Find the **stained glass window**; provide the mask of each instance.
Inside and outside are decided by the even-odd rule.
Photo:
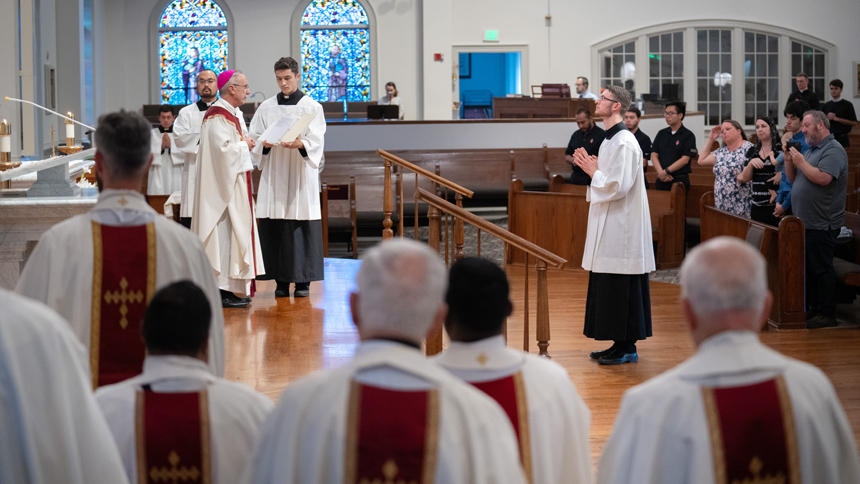
[[[357,0],[312,0],[305,10],[301,22],[301,48],[303,92],[319,102],[354,101],[370,101],[370,48],[369,21],[365,10]]]
[[[161,16],[159,31],[159,43],[161,100],[161,104],[187,104],[195,102],[199,99],[196,89],[197,74],[205,69],[211,69],[219,73],[227,69],[228,63],[228,38],[227,23],[223,10],[212,0],[176,0],[166,6]]]

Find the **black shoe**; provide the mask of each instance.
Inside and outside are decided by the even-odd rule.
[[[222,308],[245,308],[249,306],[250,302],[250,298],[241,298],[237,296],[233,293],[225,290],[221,290],[222,304]],[[249,299],[246,302],[245,299]]]
[[[836,319],[831,316],[819,315],[807,321],[807,329],[820,329],[830,327],[834,327],[838,326]]]
[[[308,282],[306,283],[295,283],[294,297],[308,297],[310,293],[309,289],[311,284]]]
[[[636,362],[638,361],[638,353],[627,353],[625,354],[617,353],[611,355],[602,357],[597,361],[601,365],[617,365]]]
[[[810,310],[806,312],[806,321],[808,322],[818,317],[818,312],[814,310]]]
[[[249,304],[252,302],[252,298],[250,297],[240,297],[239,300],[248,304]]]
[[[615,350],[616,346],[614,343],[613,346],[605,350],[599,351],[595,351],[591,352],[589,356],[593,359],[598,360],[603,357],[608,356]]]
[[[275,292],[275,298],[282,298],[289,297],[289,283],[278,283]]]

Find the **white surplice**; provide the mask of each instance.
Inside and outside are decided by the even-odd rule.
[[[526,394],[533,479],[533,484],[552,483],[584,484],[593,482],[589,436],[590,426],[590,412],[563,367],[549,359],[507,347],[504,337],[500,335],[471,343],[451,342],[447,350],[431,359],[458,377],[470,383],[478,383],[501,379],[522,372]]]
[[[0,483],[29,484],[54,484],[127,483],[118,452],[106,423],[92,395],[88,364],[88,355],[62,318],[44,305],[4,290],[0,289],[0,407]]]
[[[298,149],[288,149],[278,145],[273,146],[267,155],[262,155],[258,163],[261,173],[257,199],[257,218],[297,220],[321,220],[319,173],[323,163],[324,137],[326,129],[325,119],[321,105],[309,96],[303,95],[295,105],[279,105],[277,96],[268,99],[259,106],[251,122],[249,130],[250,137],[258,142],[260,137],[266,129],[284,116],[290,116],[297,120],[306,114],[314,113],[315,117],[304,131],[297,138],[302,141],[307,155],[303,156]]]
[[[264,272],[264,268],[256,222],[250,200],[247,174],[253,167],[248,147],[234,124],[222,114],[204,120],[201,130],[200,142],[197,159],[196,187],[191,229],[201,240],[220,289],[242,294],[250,294],[251,281]],[[208,109],[221,108],[233,114],[238,121],[242,134],[247,134],[241,111],[220,98]]]
[[[91,322],[93,266],[94,260],[91,222],[112,226],[137,226],[154,222],[156,235],[156,290],[179,280],[190,280],[200,287],[209,299],[212,315],[209,344],[210,367],[215,375],[224,375],[224,322],[220,295],[208,261],[197,237],[182,226],[156,213],[137,191],[105,189],[100,195],[98,203],[88,212],[57,224],[43,234],[28,260],[16,288],[17,293],[45,303],[68,320],[74,333],[89,351]]]
[[[427,360],[419,350],[397,343],[385,341],[368,341],[357,348],[353,361],[341,368],[315,374],[292,383],[284,391],[274,411],[265,423],[255,447],[253,460],[247,470],[244,483],[342,484],[344,479],[345,439],[347,434],[348,402],[351,381],[383,388],[405,391],[438,390],[440,403],[438,441],[435,480],[438,484],[461,483],[525,483],[520,464],[516,437],[508,417],[494,400]]]
[[[199,143],[202,120],[209,105],[201,101],[181,108],[173,126],[175,148],[184,154],[181,182],[181,196],[180,217],[188,218],[192,216],[193,203],[195,195],[196,179],[196,161]]]
[[[804,484],[860,483],[860,462],[853,432],[832,385],[824,373],[816,367],[784,356],[762,344],[755,333],[748,331],[726,331],[713,336],[702,342],[696,355],[680,365],[644,383],[630,389],[624,395],[612,434],[606,444],[598,466],[598,483],[665,484],[685,483],[710,484],[715,482],[710,437],[701,388],[705,386],[716,387],[730,387],[754,384],[781,376],[785,380],[793,411],[798,443],[801,477]]]
[[[175,136],[173,132],[167,132],[170,142],[170,148],[162,151],[162,144],[163,134],[160,129],[157,127],[152,129],[151,151],[153,159],[149,169],[147,191],[147,195],[168,195],[181,190],[181,180],[185,155],[175,146]]]
[[[168,356],[148,356],[144,362],[144,370],[142,374],[119,383],[102,387],[97,390],[95,397],[104,414],[117,445],[129,480],[134,482],[137,475],[137,462],[135,424],[135,405],[136,393],[145,385],[149,384],[153,392],[175,393],[180,392],[195,392],[207,389],[208,395],[213,484],[230,484],[238,482],[247,463],[260,426],[273,407],[271,400],[245,385],[213,376],[204,362],[194,357],[173,355]]]
[[[642,152],[634,135],[625,128],[613,131],[613,127],[609,127],[606,138],[600,146],[598,158],[598,169],[594,174],[587,192],[587,198],[590,202],[587,231],[582,264],[583,269],[598,273],[625,274],[646,274],[655,270],[650,214],[643,172],[641,165]]]

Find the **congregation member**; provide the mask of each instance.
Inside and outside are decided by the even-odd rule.
[[[292,57],[282,57],[274,64],[274,73],[280,92],[275,96],[264,101],[258,108],[251,122],[250,137],[263,144],[263,153],[258,162],[261,173],[256,203],[256,214],[264,263],[267,271],[257,279],[277,281],[275,297],[289,297],[290,284],[295,283],[294,297],[309,297],[310,282],[324,280],[323,236],[322,232],[319,175],[324,163],[324,138],[326,127],[322,106],[298,88],[301,78],[298,64]],[[267,128],[288,117],[295,121],[307,114],[315,115],[313,120],[294,141],[271,144],[259,138]]]
[[[161,105],[158,111],[159,126],[152,129],[152,135],[151,150],[153,157],[148,173],[147,182],[147,195],[168,195],[181,190],[181,178],[183,169],[184,155],[176,148],[173,127],[175,118],[172,105]]]
[[[385,87],[386,95],[380,98],[378,102],[379,105],[394,105],[398,106],[399,116],[400,121],[404,119],[404,111],[401,99],[395,83],[393,82],[386,82]]]
[[[198,74],[196,88],[199,97],[198,101],[182,108],[176,118],[173,129],[175,148],[184,155],[181,182],[181,192],[180,221],[185,227],[190,229],[195,195],[196,173],[196,161],[203,118],[208,108],[217,99],[217,75],[214,71],[207,69]]]
[[[655,185],[656,190],[670,191],[673,184],[679,182],[684,185],[686,194],[690,192],[690,182],[689,175],[691,171],[690,160],[697,155],[695,135],[683,125],[686,111],[686,103],[679,101],[674,101],[666,104],[664,111],[664,116],[668,127],[659,131],[653,140],[651,152],[651,162],[657,174]]]
[[[488,396],[426,359],[420,348],[421,340],[447,317],[444,301],[446,283],[445,266],[438,254],[422,243],[397,238],[378,245],[366,253],[357,277],[357,291],[350,295],[351,312],[361,340],[352,361],[337,369],[320,372],[288,384],[275,409],[263,425],[244,483],[299,483],[304,484],[378,482],[467,483],[525,483],[513,426],[501,407]]]
[[[590,99],[594,100],[598,99],[598,96],[588,90],[589,82],[587,78],[582,76],[576,78],[575,88],[576,96],[581,99]]]
[[[433,359],[456,376],[470,383],[496,400],[506,412],[517,434],[522,462],[528,481],[535,484],[550,483],[591,483],[593,478],[589,437],[590,413],[563,367],[549,359],[507,347],[503,332],[504,324],[512,310],[506,274],[499,266],[486,259],[470,257],[458,261],[451,267],[445,301],[449,308],[444,327],[451,339],[449,347]]]
[[[768,290],[765,257],[741,239],[724,236],[704,242],[687,254],[680,271],[682,310],[698,352],[677,367],[626,391],[612,431],[598,463],[598,484],[701,484],[779,482],[805,484],[839,484],[860,482],[860,461],[853,431],[831,383],[821,370],[809,364],[782,355],[762,344],[757,335],[770,313],[772,296]]]
[[[797,88],[797,90],[791,93],[786,104],[787,105],[797,100],[801,100],[809,104],[810,109],[817,110],[820,106],[820,101],[817,93],[815,93],[809,85],[809,78],[807,74],[802,71],[795,76],[795,81]]]
[[[578,166],[574,163],[574,153],[577,149],[582,148],[591,156],[597,156],[601,145],[605,137],[605,131],[594,123],[591,111],[585,107],[580,107],[575,114],[575,120],[579,128],[571,137],[565,153],[565,160],[572,165],[572,173],[568,183],[578,185],[589,185],[592,179]]]
[[[0,289],[0,380],[0,482],[12,484],[54,484],[127,483],[120,458],[107,425],[93,397],[85,350],[62,318],[54,311],[40,303]]]
[[[268,398],[245,385],[216,377],[207,367],[208,339],[212,317],[211,306],[202,290],[190,281],[179,281],[163,288],[156,293],[146,310],[142,330],[147,352],[143,374],[120,383],[99,388],[95,396],[117,445],[129,481],[134,482],[160,482],[152,474],[164,476],[166,469],[184,468],[198,475],[194,482],[237,483],[250,457],[251,449],[261,424],[274,405]]]
[[[852,102],[842,98],[842,94],[844,85],[840,79],[835,79],[830,82],[829,87],[832,100],[825,103],[821,110],[826,114],[831,123],[831,130],[837,142],[847,149],[850,145],[849,138],[849,134],[853,128],[857,125],[857,119],[853,104]]]
[[[641,112],[638,108],[631,106],[624,115],[624,121],[625,125],[630,132],[633,133],[638,143],[643,155],[643,172],[647,171],[648,162],[651,156],[651,139],[638,127],[641,120]],[[646,188],[648,188],[648,183],[646,179],[645,182]]]
[[[755,129],[757,141],[746,153],[746,164],[736,180],[740,184],[751,182],[751,195],[750,218],[757,221],[775,226],[779,225],[780,219],[773,214],[776,208],[775,202],[777,197],[778,184],[774,183],[778,163],[776,157],[782,153],[782,147],[780,137],[773,120],[767,116],[762,116],[756,119]]]
[[[586,301],[584,331],[585,336],[597,340],[610,340],[614,343],[609,349],[591,352],[590,356],[602,365],[617,365],[638,361],[636,342],[652,336],[651,306],[648,274],[655,270],[649,205],[641,167],[642,153],[635,136],[626,129],[622,116],[631,104],[631,94],[620,86],[609,85],[596,103],[598,115],[604,120],[607,136],[597,157],[591,156],[582,148],[575,152],[576,162],[592,179],[586,198],[590,203],[582,266],[586,270],[590,271]]]
[[[789,141],[800,147],[799,151],[804,154],[809,147],[801,128],[801,124],[804,113],[809,110],[809,105],[804,101],[799,100],[788,104],[783,112],[786,119],[785,133],[781,136],[781,142],[784,150],[778,155],[777,160],[780,166],[781,172],[774,178],[778,181],[779,187],[774,214],[777,217],[782,217],[793,214],[791,207],[791,195],[792,183],[785,174],[785,166],[784,162],[785,152],[788,149]]]
[[[209,344],[209,366],[213,374],[222,376],[224,371],[223,315],[220,309],[218,290],[203,248],[195,236],[181,226],[154,211],[139,192],[150,162],[151,127],[148,121],[136,113],[122,111],[103,115],[99,120],[95,134],[96,147],[95,170],[101,192],[98,201],[90,211],[56,224],[43,234],[27,261],[16,288],[17,293],[45,303],[68,321],[74,333],[86,349],[94,387],[118,382],[139,374],[143,367],[145,349],[140,337],[141,320],[147,305],[158,289],[178,280],[191,279],[203,289],[210,301],[213,318]]]
[[[830,121],[822,111],[811,110],[804,114],[801,129],[810,148],[802,154],[792,145],[785,151],[785,172],[792,184],[792,204],[794,213],[805,225],[807,329],[815,329],[836,326],[835,305],[836,276],[833,261],[835,244],[844,220],[848,174],[848,163],[846,151],[834,138],[830,130]]]
[[[256,144],[248,135],[240,107],[250,93],[247,79],[240,71],[227,70],[218,76],[219,99],[210,106],[203,118],[199,144],[191,229],[202,242],[220,291],[220,301],[223,308],[244,308],[248,306],[255,291],[254,281],[257,276],[265,273],[252,197],[251,174],[253,167],[250,151]]]
[[[724,120],[721,124],[712,128],[698,159],[698,164],[704,166],[712,166],[715,175],[714,190],[715,207],[739,216],[749,218],[752,195],[752,188],[750,182],[741,182],[739,176],[743,170],[746,163],[748,150],[753,146],[747,139],[745,132],[739,123],[733,120]],[[711,153],[711,147],[721,137],[725,145]]]

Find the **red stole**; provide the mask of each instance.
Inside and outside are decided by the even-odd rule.
[[[513,375],[496,380],[484,382],[469,382],[474,386],[491,397],[499,403],[511,421],[518,439],[521,461],[528,481],[532,482],[532,470],[528,408],[522,372],[518,372]]]
[[[801,480],[797,440],[791,403],[784,380],[781,375],[775,379],[747,386],[724,388],[703,387],[702,392],[708,421],[715,475],[715,484],[727,484],[757,482],[783,482],[787,484],[800,484]]]
[[[438,443],[439,421],[439,395],[437,390],[421,391],[397,391],[359,384],[353,380],[350,391],[344,482],[348,484],[367,484],[377,482],[393,482],[411,484],[428,484],[434,482]]]
[[[157,393],[148,390],[137,392],[135,406],[135,429],[138,484],[150,484],[179,482],[208,484],[212,482],[209,413],[207,391],[184,393]]]
[[[155,293],[156,281],[156,236],[154,223],[137,226],[124,227],[101,225],[92,221],[93,251],[94,256],[91,313],[90,362],[94,388],[121,381],[141,373],[145,354],[145,349],[141,334],[142,319],[147,305]]]

